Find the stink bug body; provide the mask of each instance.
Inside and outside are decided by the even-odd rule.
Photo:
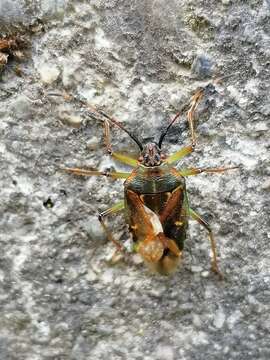
[[[99,215],[100,222],[109,239],[114,243],[118,250],[124,251],[123,245],[114,239],[104,220],[105,216],[124,210],[127,222],[133,237],[135,251],[139,253],[147,264],[156,271],[163,274],[173,273],[178,264],[183,250],[189,218],[196,220],[208,231],[212,253],[212,270],[221,276],[217,262],[216,245],[210,226],[201,216],[190,207],[186,189],[185,177],[202,173],[219,173],[237,167],[209,168],[193,168],[178,170],[171,165],[189,154],[194,150],[196,141],[194,129],[194,114],[200,99],[203,95],[205,89],[199,89],[192,98],[189,104],[185,106],[171,121],[167,127],[162,133],[157,143],[147,143],[143,145],[137,137],[126,129],[120,122],[104,113],[93,108],[84,102],[79,101],[87,110],[89,115],[94,118],[101,117],[104,122],[105,132],[105,138],[107,149],[114,159],[134,167],[132,173],[110,172],[103,172],[74,168],[64,168],[65,171],[78,175],[86,176],[101,175],[111,177],[115,179],[125,179],[124,186],[124,200]],[[184,147],[174,154],[167,156],[162,152],[162,143],[168,131],[183,111],[187,111],[187,117],[190,129],[192,142],[189,146]],[[137,160],[119,153],[113,152],[110,143],[110,124],[116,125],[128,134],[140,148],[140,156]]]

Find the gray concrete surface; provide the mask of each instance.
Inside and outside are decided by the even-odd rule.
[[[1,244],[0,273],[0,360],[10,360],[167,359],[227,359],[270,359],[269,330],[270,325],[269,292],[270,251],[269,246],[269,137],[270,1],[190,1],[182,0],[116,1],[2,1],[0,11],[2,32],[11,25],[22,23],[27,26],[38,19],[44,23],[44,31],[33,36],[27,59],[20,64],[23,76],[19,77],[14,72],[15,63],[11,61],[2,74],[0,85],[0,164],[1,168],[0,237]],[[87,118],[82,109],[50,94],[65,90],[83,97],[117,117],[143,138],[157,136],[166,123],[189,98],[195,89],[208,83],[214,76],[230,75],[222,84],[212,87],[198,108],[197,126],[198,144],[196,152],[182,161],[179,166],[207,166],[242,165],[239,170],[221,175],[203,175],[187,178],[190,202],[212,225],[218,244],[221,266],[227,281],[220,282],[210,271],[210,248],[206,232],[191,221],[182,265],[170,278],[151,274],[137,256],[112,262],[113,246],[107,242],[95,214],[123,198],[122,182],[101,178],[79,178],[60,172],[59,166],[82,166],[101,169],[127,169],[107,157],[103,144],[102,123]],[[166,144],[169,153],[190,142],[186,122],[183,117],[169,134]],[[136,146],[119,129],[113,129],[113,142],[115,149],[136,153]],[[110,217],[109,223],[116,237],[125,243],[129,238],[123,217]]]

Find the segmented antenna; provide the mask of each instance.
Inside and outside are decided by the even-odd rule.
[[[69,94],[65,94],[66,99],[70,99],[75,100],[81,103],[88,111],[89,115],[95,118],[95,115],[93,114],[101,115],[110,121],[110,122],[118,127],[128,134],[131,139],[138,145],[141,151],[143,150],[143,146],[142,144],[136,136],[129,131],[118,121],[116,119],[109,116],[107,114],[100,110],[98,110],[94,107],[89,105],[87,102],[77,98],[74,96]]]
[[[165,130],[162,132],[160,137],[159,140],[158,145],[160,149],[162,145],[162,143],[167,133],[170,128],[182,113],[186,110],[187,106],[186,104],[175,116],[171,121]]]

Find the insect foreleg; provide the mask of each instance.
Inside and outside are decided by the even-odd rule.
[[[138,165],[138,161],[135,159],[120,153],[112,152],[111,155],[114,158],[119,161],[132,167],[136,167]]]
[[[212,265],[211,267],[213,272],[217,273],[221,279],[223,276],[219,269],[218,265],[217,260],[216,243],[213,235],[212,230],[210,226],[200,215],[190,208],[189,209],[189,214],[191,217],[191,218],[195,220],[205,228],[208,232],[209,237],[211,244],[212,255],[213,257],[212,261]]]
[[[199,103],[199,102],[203,95],[204,91],[204,89],[200,88],[192,97],[190,102],[190,106],[188,111],[187,112],[187,117],[191,134],[192,144],[194,148],[196,144],[196,139],[194,125],[194,118],[195,112]]]
[[[107,151],[112,157],[121,162],[131,166],[134,167],[136,167],[138,162],[137,160],[128,156],[121,154],[122,153],[113,152],[112,147],[110,140],[110,124],[108,120],[106,118],[104,121],[104,129],[105,143]]]
[[[183,148],[167,157],[165,161],[166,162],[170,164],[171,164],[178,161],[185,156],[193,152],[194,148],[192,145],[190,145],[188,146]]]

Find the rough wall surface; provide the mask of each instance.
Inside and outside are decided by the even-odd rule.
[[[38,20],[42,22],[44,31],[34,36],[26,60],[20,64],[21,76],[16,75],[12,61],[2,72],[0,86],[0,165],[1,169],[0,236],[1,245],[0,266],[0,359],[7,360],[167,359],[269,359],[270,296],[269,203],[269,138],[270,0],[237,1],[135,0],[52,1],[0,0],[0,26],[3,34],[12,26],[22,23],[26,26]],[[96,213],[107,208],[123,198],[122,182],[103,178],[82,178],[63,173],[59,168],[63,165],[104,169],[127,169],[109,158],[104,149],[102,123],[88,118],[85,111],[53,94],[65,91],[79,95],[117,117],[142,138],[156,137],[167,122],[190,97],[197,86],[205,86],[214,76],[227,76],[222,83],[213,86],[198,108],[197,125],[198,145],[195,153],[184,159],[178,166],[206,166],[241,165],[239,170],[220,175],[201,175],[187,179],[190,202],[211,224],[217,239],[221,266],[227,280],[220,282],[210,271],[210,247],[205,231],[191,221],[182,265],[173,276],[167,277],[151,274],[140,260],[132,257],[112,263],[113,246],[107,242],[96,218]],[[169,133],[166,144],[169,153],[190,142],[186,121],[183,117]],[[114,149],[135,152],[137,148],[120,129],[112,129]],[[113,215],[108,222],[116,237],[124,241],[129,237],[123,217]]]

